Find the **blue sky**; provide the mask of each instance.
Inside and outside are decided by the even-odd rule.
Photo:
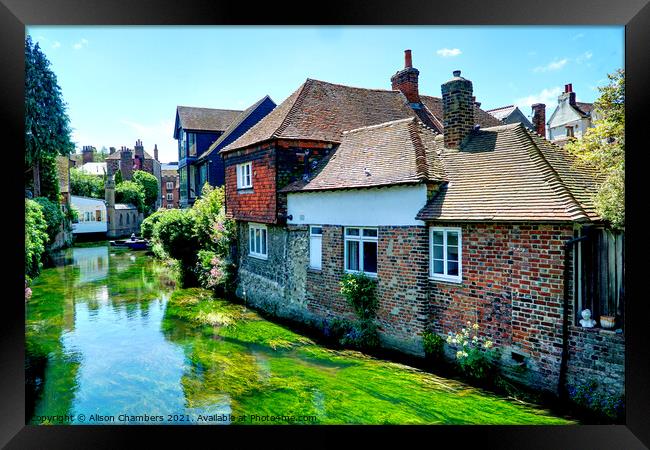
[[[525,27],[521,26],[475,27],[406,26],[401,27],[130,27],[32,26],[26,30],[40,46],[52,64],[67,104],[77,146],[133,147],[136,140],[141,138],[147,152],[157,143],[162,162],[177,161],[176,142],[172,137],[176,105],[234,109],[244,109],[268,93],[278,105],[308,78],[361,87],[390,89],[390,77],[404,65],[403,49],[412,49],[414,66],[420,70],[420,93],[440,97],[440,85],[450,78],[453,70],[458,69],[473,82],[474,92],[484,109],[517,103],[526,115],[530,115],[530,104],[541,101],[547,104],[547,118],[564,84],[571,83],[579,101],[591,102],[599,95],[596,87],[607,83],[606,74],[624,66],[624,28],[608,26],[564,27]]]

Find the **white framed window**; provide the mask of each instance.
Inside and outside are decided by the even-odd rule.
[[[376,276],[377,272],[377,258],[378,228],[345,227],[344,232],[344,267],[346,272],[363,272],[370,276]]]
[[[167,204],[167,209],[171,209],[173,208],[173,204]]]
[[[430,279],[460,283],[462,282],[462,234],[460,228],[452,227],[430,227]]]
[[[322,226],[318,225],[311,225],[310,228],[310,245],[309,250],[310,258],[309,267],[313,269],[318,269],[319,271],[322,267]]]
[[[267,259],[268,255],[267,240],[267,229],[266,225],[258,224],[251,224],[249,226],[249,255],[258,258]]]
[[[166,182],[166,189],[169,190],[173,190],[174,188],[174,182]]]
[[[239,189],[252,188],[252,162],[248,162],[241,164],[237,165],[237,188]]]
[[[167,201],[173,201],[173,193],[167,193],[166,196]]]

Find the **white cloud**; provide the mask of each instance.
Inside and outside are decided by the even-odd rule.
[[[525,97],[519,98],[514,101],[514,104],[520,108],[524,114],[528,114],[532,105],[536,103],[543,103],[547,105],[547,107],[557,102],[557,98],[563,91],[561,87],[557,86],[558,87],[546,88],[541,91],[541,92],[529,95]]]
[[[584,34],[582,33],[580,33],[576,35],[573,37],[573,41],[574,40],[580,39],[584,37]]]
[[[561,69],[569,62],[569,58],[564,58],[560,60],[555,60],[547,64],[547,65],[535,67],[532,72],[542,72],[555,71]]]
[[[52,45],[52,48],[55,49],[61,47],[61,43],[59,41],[55,41]]]
[[[72,45],[75,50],[78,50],[84,47],[87,47],[89,43],[89,41],[84,38],[83,37],[80,41]]]
[[[576,62],[579,64],[580,64],[591,59],[593,55],[594,54],[590,51],[586,51],[581,55],[576,58]]]
[[[451,49],[447,48],[442,48],[444,49],[440,49],[436,52],[439,56],[446,57],[454,57],[459,55],[462,53],[460,49],[456,48]]]

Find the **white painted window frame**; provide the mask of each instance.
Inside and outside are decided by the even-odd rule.
[[[431,280],[448,282],[462,284],[462,229],[459,227],[430,227],[429,234],[429,277]],[[458,235],[458,275],[446,275],[448,269],[447,264],[447,238],[448,232],[456,232]],[[444,274],[440,274],[434,273],[434,254],[433,235],[434,231],[438,231],[443,232],[443,264]]]
[[[169,201],[173,201],[173,193],[166,193],[166,200]]]
[[[169,190],[173,190],[174,188],[174,182],[166,182],[166,189]]]
[[[377,273],[363,271],[363,242],[375,242],[377,245],[377,263],[379,262],[378,241],[379,234],[378,227],[356,226],[346,226],[343,231],[344,239],[344,271],[347,273],[363,273],[370,277],[377,277]],[[359,242],[359,266],[361,270],[351,270],[347,268],[347,264],[348,260],[347,255],[348,255],[347,244],[348,241],[354,241]],[[377,232],[377,236],[372,237],[368,236],[363,236],[363,230],[373,230]],[[348,236],[347,231],[351,229],[359,229],[359,236]]]
[[[256,258],[265,260],[268,259],[268,230],[266,225],[262,224],[253,223],[249,223],[249,232],[248,230],[249,238],[249,256]],[[258,249],[253,247],[257,247],[254,245],[257,231],[261,232],[260,233],[260,248]],[[261,253],[262,247],[262,234],[264,237],[264,243],[263,247],[266,249],[266,253]],[[253,236],[253,239],[250,237]]]
[[[253,187],[252,176],[252,162],[247,162],[236,165],[237,175],[237,189],[248,189]],[[248,169],[248,171],[245,170]]]
[[[309,230],[310,231],[309,236],[310,241],[309,252],[309,268],[315,270],[322,270],[322,238],[323,234],[322,225],[310,225]],[[314,251],[312,243],[314,239],[320,239],[320,254],[318,255],[319,263],[318,267],[312,265],[312,252]],[[321,232],[319,233],[314,233],[314,228],[320,228]]]

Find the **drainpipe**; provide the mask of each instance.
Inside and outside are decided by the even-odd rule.
[[[568,396],[566,385],[566,378],[568,359],[569,316],[568,318],[569,296],[569,279],[570,255],[574,245],[579,242],[588,239],[587,235],[568,240],[564,244],[564,287],[563,310],[562,345],[562,350],[560,370],[557,389],[560,399],[566,400]]]

